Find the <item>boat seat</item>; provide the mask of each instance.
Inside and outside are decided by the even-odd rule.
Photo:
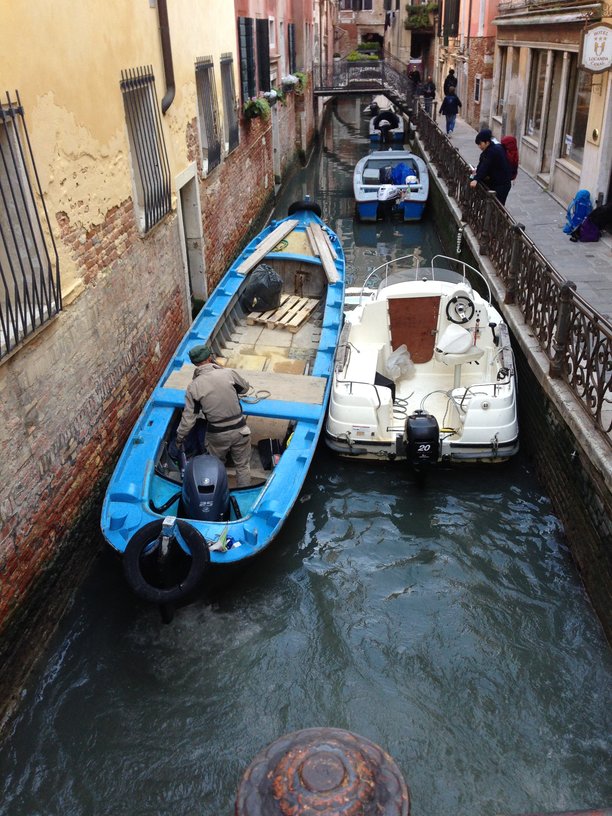
[[[442,334],[436,347],[434,356],[437,361],[449,366],[455,366],[478,360],[484,355],[484,349],[475,344],[472,332],[462,326],[450,324]]]
[[[355,382],[367,383],[373,385],[375,381],[381,344],[363,343],[356,347],[351,347],[349,364],[346,373],[346,379]]]

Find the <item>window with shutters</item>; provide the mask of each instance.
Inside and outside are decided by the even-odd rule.
[[[269,91],[271,87],[270,82],[270,56],[269,27],[267,19],[256,19],[257,66],[258,92]]]
[[[233,57],[231,53],[226,53],[221,55],[221,78],[223,102],[224,121],[224,134],[227,152],[233,151],[239,145],[239,127],[236,109],[236,96],[234,78]]]
[[[0,231],[0,358],[4,357],[26,338],[58,314],[62,307],[58,258],[26,128],[24,112],[18,93],[13,101],[7,92],[5,104],[0,102]]]
[[[221,156],[221,147],[218,105],[213,61],[211,56],[197,59],[195,67],[199,129],[202,154],[202,164],[203,172],[207,173],[220,164]]]
[[[240,70],[241,92],[243,103],[257,94],[256,79],[256,66],[254,44],[254,19],[241,17],[238,20],[238,32],[239,48]]]

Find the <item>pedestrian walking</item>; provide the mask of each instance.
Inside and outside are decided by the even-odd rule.
[[[436,93],[436,86],[431,76],[428,76],[426,81],[423,86],[422,91],[424,102],[425,111],[431,115],[432,108]]]
[[[475,141],[482,152],[475,172],[470,183],[470,187],[475,188],[479,183],[483,183],[489,190],[494,190],[499,201],[504,205],[511,187],[512,171],[504,148],[501,144],[493,142],[492,131],[488,129],[484,129],[477,134]]]
[[[443,92],[445,96],[448,95],[451,87],[456,89],[458,83],[456,78],[454,69],[450,68],[448,74],[443,85]]]
[[[450,136],[454,130],[457,115],[462,104],[455,92],[455,88],[451,86],[448,93],[444,98],[440,110],[440,114],[446,116],[446,132],[447,136]]]

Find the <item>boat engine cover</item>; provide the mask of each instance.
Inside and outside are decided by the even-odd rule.
[[[377,194],[378,201],[389,201],[397,199],[399,197],[400,193],[398,189],[395,185],[384,184],[379,187]]]
[[[182,497],[183,510],[187,518],[209,521],[220,521],[229,519],[229,489],[226,469],[223,463],[216,457],[210,455],[202,454],[188,460],[183,474]]]
[[[439,439],[439,428],[437,420],[434,416],[422,410],[417,410],[406,419],[404,431],[404,443],[407,460],[414,466],[420,466],[438,463],[440,446]]]

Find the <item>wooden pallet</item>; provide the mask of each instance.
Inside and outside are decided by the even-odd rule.
[[[297,332],[315,308],[319,301],[315,298],[307,298],[295,296],[284,295],[281,300],[281,304],[277,309],[264,312],[252,312],[247,317],[247,325],[257,324],[264,325],[269,328],[285,328],[293,333]]]

